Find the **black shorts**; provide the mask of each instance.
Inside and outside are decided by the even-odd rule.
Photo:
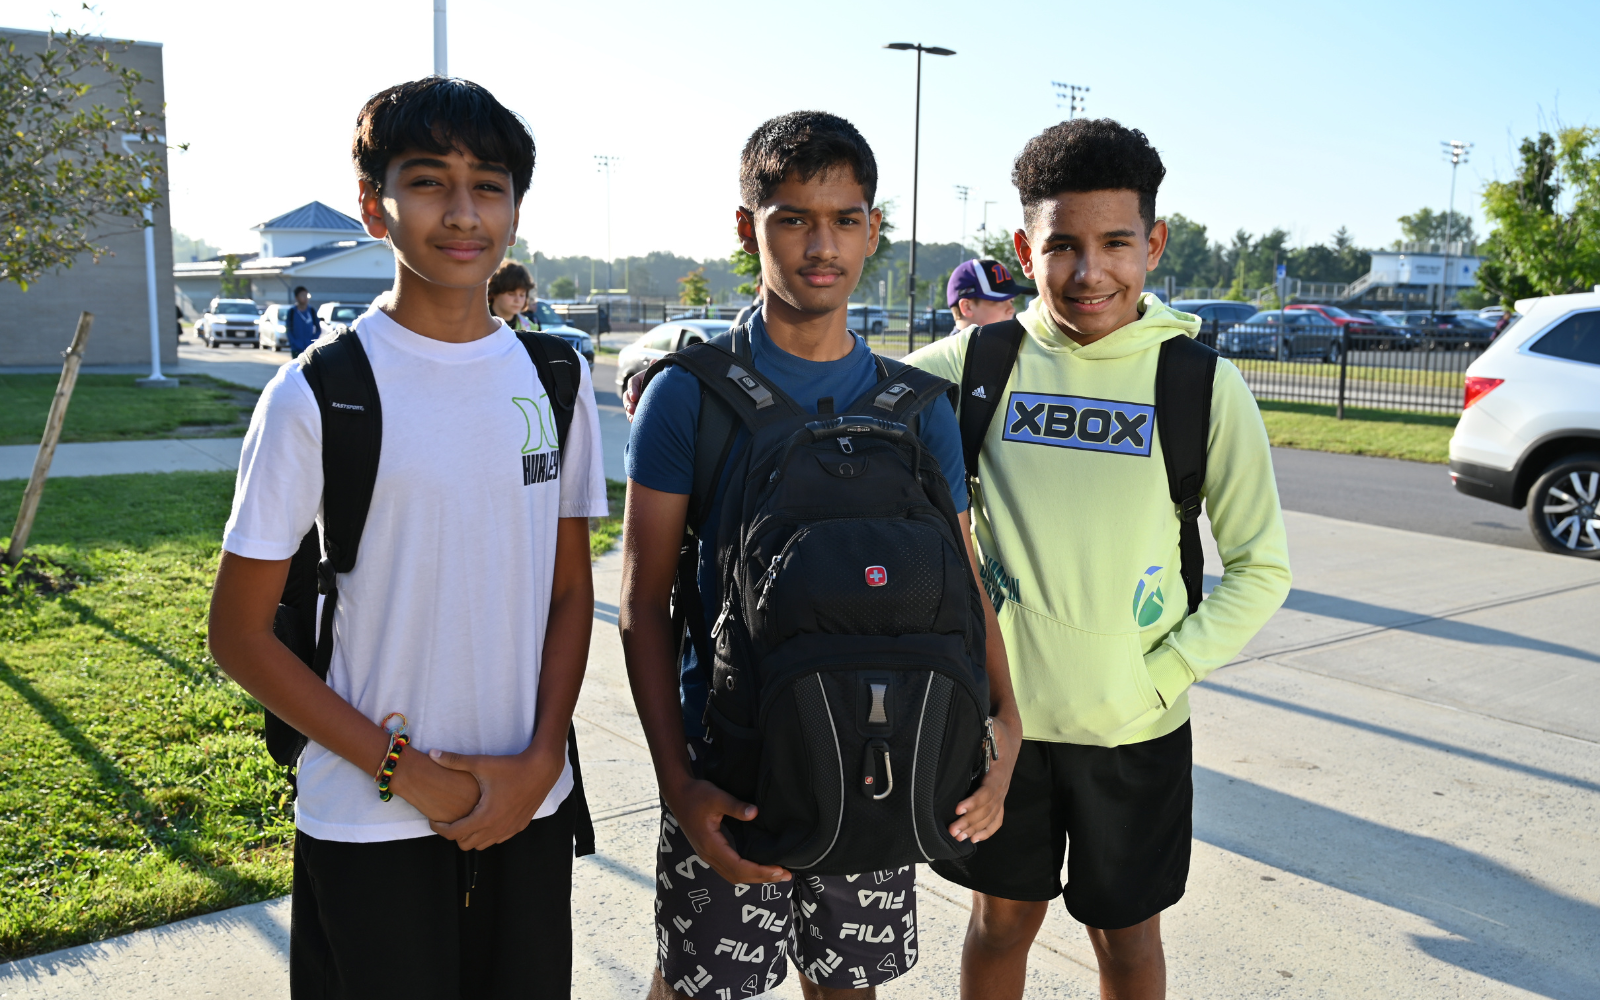
[[[372,843],[334,842],[296,832],[290,935],[290,996],[296,1000],[358,1000],[399,995],[436,1000],[570,997],[572,958],[571,910],[573,795],[554,814],[534,821],[509,841],[478,851],[463,852],[452,842],[436,836]]]
[[[911,969],[918,957],[914,866],[850,876],[797,875],[790,882],[730,885],[700,859],[672,815],[663,807],[656,866],[656,924],[658,964],[664,980],[684,997],[751,997],[771,991],[785,979],[789,960],[813,983],[835,989],[867,988],[888,983]]]
[[[1115,929],[1136,925],[1177,902],[1184,894],[1191,856],[1193,787],[1191,726],[1188,722],[1170,734],[1145,742],[1111,748],[1024,740],[1008,793],[1003,826],[967,860],[932,863],[933,870],[947,879],[990,896],[1022,901],[1044,901],[1061,894],[1072,917],[1092,928]],[[1064,853],[1068,874],[1064,888],[1060,878]]]

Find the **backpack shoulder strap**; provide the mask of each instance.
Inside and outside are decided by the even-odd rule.
[[[1002,396],[1026,332],[1021,322],[1014,319],[978,327],[970,335],[964,360],[959,397],[958,418],[968,478],[976,478],[982,444],[995,414],[1002,404]]]
[[[1206,470],[1213,385],[1218,353],[1186,335],[1166,339],[1160,346],[1155,389],[1156,422],[1162,446],[1171,499],[1180,522],[1180,573],[1186,587],[1189,614],[1196,612],[1202,599],[1203,555],[1198,524]]]
[[[516,334],[526,350],[535,367],[541,384],[545,389],[556,425],[559,447],[564,450],[575,408],[576,397],[581,383],[581,359],[571,345],[556,335],[532,331],[523,331]]]
[[[382,436],[382,419],[379,395],[370,363],[355,331],[349,331],[319,342],[304,354],[301,367],[320,409],[322,431],[324,557],[318,571],[324,594],[331,585],[331,573],[350,572],[354,567],[376,479]]]
[[[909,425],[926,408],[952,388],[952,384],[943,378],[896,360],[874,355],[874,362],[881,375],[880,381],[840,413],[867,414]]]

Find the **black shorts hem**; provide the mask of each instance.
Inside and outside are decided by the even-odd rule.
[[[1141,916],[1131,918],[1126,914],[1107,915],[1104,919],[1086,919],[1086,915],[1081,915],[1069,904],[1065,907],[1071,917],[1087,927],[1110,931],[1119,930],[1135,926],[1148,920],[1176,904],[1185,896],[1186,886],[1180,886],[1176,894],[1169,900],[1164,901],[1150,909]]]
[[[1057,888],[1040,895],[1023,895],[1013,891],[999,892],[991,891],[980,884],[984,879],[974,877],[947,862],[931,862],[928,868],[947,881],[987,896],[1019,902],[1049,902],[1061,896],[1063,889]]]

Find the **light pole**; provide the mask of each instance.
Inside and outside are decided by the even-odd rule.
[[[987,223],[987,216],[988,206],[999,203],[999,201],[983,201],[983,219],[979,230],[983,235],[983,239],[987,240],[988,236]]]
[[[434,75],[447,78],[447,0],[433,0],[433,50]]]
[[[1087,86],[1082,86],[1052,81],[1057,101],[1057,109],[1063,107],[1063,101],[1069,112],[1069,120],[1075,117],[1077,112],[1085,110],[1086,95],[1091,89]]]
[[[611,227],[611,196],[610,179],[612,166],[620,161],[620,157],[604,155],[595,155],[598,170],[604,172],[606,179],[606,238],[608,273],[607,293],[609,302],[610,291],[613,287],[612,262]]]
[[[968,237],[967,224],[967,206],[970,188],[965,185],[953,185],[962,204],[962,243],[963,249],[966,249],[966,241]]]
[[[915,308],[916,296],[916,259],[918,204],[918,187],[920,144],[920,85],[922,56],[924,52],[934,55],[946,56],[955,55],[954,51],[945,48],[900,42],[884,45],[886,49],[917,52],[914,121],[914,149],[911,236],[909,252],[908,283],[908,338]]]
[[[1441,289],[1439,299],[1439,307],[1441,311],[1445,308],[1448,291],[1450,244],[1453,220],[1453,207],[1457,170],[1460,164],[1467,159],[1473,144],[1459,140],[1441,141],[1446,157],[1450,160],[1452,167],[1449,205],[1447,211],[1443,263],[1441,269]]]
[[[160,321],[159,317],[153,215],[152,208],[147,204],[143,209],[143,234],[146,263],[147,302],[151,355],[151,373],[147,378],[136,380],[140,387],[162,388],[178,386],[177,380],[163,376],[160,359]],[[126,154],[133,155],[130,142],[144,142],[146,137],[136,134],[122,134],[121,143]],[[147,171],[141,179],[141,186],[147,189],[152,185]],[[154,136],[153,141],[165,144],[165,136]]]

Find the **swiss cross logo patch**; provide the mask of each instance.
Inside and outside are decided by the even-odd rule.
[[[865,572],[865,579],[868,586],[873,587],[880,587],[886,585],[887,581],[887,573],[885,568],[880,565],[866,567]]]

